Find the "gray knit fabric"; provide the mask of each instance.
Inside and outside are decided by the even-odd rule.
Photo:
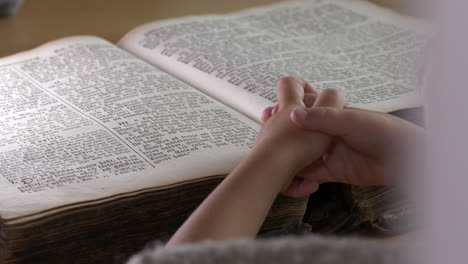
[[[353,264],[404,264],[410,262],[406,251],[399,241],[366,240],[354,238],[338,238],[315,236],[307,236],[305,237],[288,237],[276,239],[258,240],[243,240],[220,242],[207,242],[196,244],[165,248],[162,244],[149,246],[129,260],[127,264],[212,264],[216,263],[229,264],[252,264],[257,263],[280,264],[304,264],[308,263],[319,264],[336,264],[340,263]]]

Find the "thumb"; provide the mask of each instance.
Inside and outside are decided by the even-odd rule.
[[[322,121],[327,122],[326,125],[334,124],[329,122],[329,118],[334,118],[338,117],[339,109],[343,109],[345,103],[345,99],[343,95],[336,90],[332,89],[323,89],[317,97],[314,104],[311,108],[299,108],[294,110],[291,114],[291,119],[299,126],[306,129],[310,129],[321,130],[317,129],[316,125]],[[327,134],[334,134],[327,131],[321,131]],[[311,122],[311,117],[313,117],[313,122]]]
[[[344,110],[333,107],[314,107],[310,108],[300,108],[296,109],[292,112],[291,117],[292,121],[298,126],[305,129],[310,130],[321,132],[334,136],[344,136],[344,134],[354,126],[349,118],[350,114]]]
[[[360,152],[371,153],[375,154],[388,148],[388,145],[393,145],[395,131],[398,131],[398,124],[393,116],[371,111],[351,108],[339,109],[331,107],[314,107],[303,109],[296,109],[292,112],[291,117],[292,121],[298,126],[304,129],[312,131],[319,132],[335,137],[341,138],[344,142]]]

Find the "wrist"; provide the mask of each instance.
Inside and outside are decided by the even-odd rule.
[[[261,178],[267,178],[269,184],[275,184],[279,191],[288,183],[292,180],[302,167],[300,163],[303,163],[296,157],[298,152],[294,152],[292,148],[287,146],[283,147],[273,144],[259,144],[251,152],[246,160],[247,166],[255,166],[262,173],[258,173],[254,176]]]

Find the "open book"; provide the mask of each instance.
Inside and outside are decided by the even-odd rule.
[[[317,88],[337,88],[345,94],[350,106],[386,112],[418,105],[414,64],[428,36],[421,23],[365,2],[318,0],[303,2],[288,2],[227,15],[191,17],[146,24],[130,31],[116,46],[98,37],[82,36],[68,38],[48,43],[38,48],[0,60],[0,252],[3,263],[15,263],[20,261],[51,262],[68,259],[81,263],[102,263],[111,259],[118,252],[131,253],[152,239],[165,238],[173,232],[196,206],[214,187],[251,149],[258,129],[261,110],[276,101],[275,90],[278,79],[283,76],[297,76],[308,80]],[[268,230],[282,227],[304,212],[304,201],[280,198],[265,225]]]

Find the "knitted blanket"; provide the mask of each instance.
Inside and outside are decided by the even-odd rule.
[[[371,263],[376,264],[404,264],[410,262],[407,252],[399,241],[366,240],[355,238],[340,238],[312,235],[304,237],[286,237],[273,239],[255,240],[242,240],[222,242],[209,242],[165,248],[162,243],[154,243],[129,259],[128,264],[212,264],[216,263],[229,264],[252,264],[257,263],[280,264],[304,264],[308,263],[321,264],[336,264],[340,263],[353,264]]]

